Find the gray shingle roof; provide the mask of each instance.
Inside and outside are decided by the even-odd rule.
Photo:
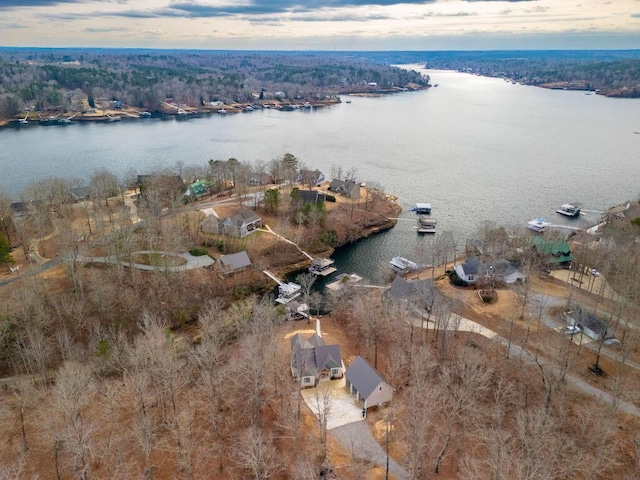
[[[354,361],[347,369],[345,373],[346,380],[358,391],[363,398],[368,398],[378,385],[382,382],[387,383],[374,368],[369,365],[365,360],[358,356]]]
[[[251,262],[246,251],[242,251],[232,254],[224,255],[219,258],[219,261],[222,267],[226,271],[231,271],[239,269],[250,266]]]

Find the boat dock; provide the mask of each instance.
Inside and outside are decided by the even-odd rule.
[[[436,219],[427,218],[423,217],[419,217],[417,224],[417,233],[436,233],[436,225],[437,223]]]
[[[327,258],[314,258],[310,267],[309,268],[309,272],[316,275],[325,277],[337,271],[337,268],[333,267],[334,260]]]

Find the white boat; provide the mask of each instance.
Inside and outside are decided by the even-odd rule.
[[[227,110],[223,108],[224,109],[220,109],[216,112],[219,114],[227,114]]]
[[[436,233],[436,226],[437,222],[436,219],[429,218],[423,217],[419,217],[418,222],[417,229],[418,233]]]
[[[418,269],[418,264],[403,257],[394,257],[389,263],[391,267],[394,271],[402,273]]]
[[[333,268],[334,261],[333,259],[325,258],[314,258],[310,267],[309,268],[309,272],[316,275],[322,276],[326,276],[338,270],[334,266]]]
[[[419,214],[430,214],[432,209],[431,204],[427,203],[416,203],[414,209],[413,207],[413,211]]]
[[[570,204],[564,204],[560,206],[560,207],[556,212],[562,215],[573,218],[580,216],[581,212],[580,208]]]
[[[544,232],[546,228],[550,223],[544,219],[540,218],[536,219],[535,219],[528,222],[527,227],[531,230],[539,233]]]
[[[290,282],[287,283],[282,283],[278,286],[278,290],[279,294],[275,301],[282,304],[285,304],[300,296],[301,285]]]

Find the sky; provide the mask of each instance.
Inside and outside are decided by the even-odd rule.
[[[0,0],[0,45],[32,47],[92,47],[265,50],[481,50],[506,49],[640,49],[640,0],[305,0]]]

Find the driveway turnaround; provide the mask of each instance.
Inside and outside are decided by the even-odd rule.
[[[158,266],[134,263],[124,260],[120,260],[116,257],[111,256],[103,257],[78,257],[77,261],[88,263],[117,263],[121,265],[148,271],[178,271],[194,269],[210,266],[216,261],[207,255],[201,256],[194,256],[189,253],[180,253],[160,251],[140,251],[132,252],[132,255],[141,254],[155,254],[165,256],[173,256],[180,257],[186,260],[186,264],[172,267],[168,266]]]
[[[343,378],[338,380],[325,380],[320,382],[316,388],[308,388],[301,391],[302,395],[306,404],[317,417],[319,416],[319,411],[325,409],[329,412],[328,417],[327,426],[328,430],[347,424],[363,420],[362,411],[362,407],[349,392],[346,387],[346,380]],[[329,399],[325,400],[325,392],[326,392]]]

